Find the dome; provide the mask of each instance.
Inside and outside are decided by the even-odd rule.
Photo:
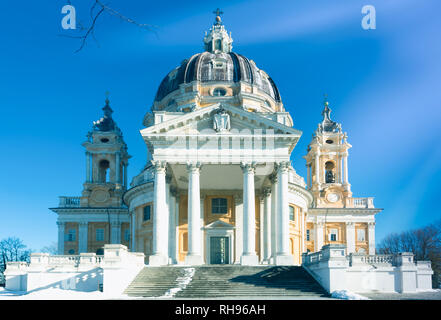
[[[250,111],[258,111],[267,112],[284,111],[278,89],[274,82],[265,71],[258,68],[254,61],[232,51],[232,41],[231,34],[228,34],[218,15],[209,33],[204,36],[204,52],[195,54],[188,59],[183,60],[180,65],[167,74],[160,84],[154,100],[153,110],[180,111],[190,111],[216,102],[220,99],[242,107]]]
[[[160,101],[169,94],[178,89],[181,84],[186,83],[190,83],[196,80],[203,83],[216,82],[238,82],[243,81],[255,86],[260,90],[270,96],[274,101],[279,102],[281,101],[279,92],[273,80],[264,71],[259,69],[253,61],[239,54],[232,52],[225,53],[223,52],[215,53],[207,52],[195,54],[189,59],[184,60],[181,65],[170,72],[162,81],[156,94],[155,101]]]

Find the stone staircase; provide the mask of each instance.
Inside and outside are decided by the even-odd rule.
[[[194,275],[189,283],[181,286],[180,290],[171,295],[176,298],[229,298],[233,297],[250,298],[281,297],[328,297],[327,293],[302,267],[268,266],[247,266],[225,265],[223,266],[199,266],[193,267],[183,266],[149,267],[143,269],[125,291],[126,295],[141,297],[163,297],[168,290],[179,286],[183,279],[188,279],[189,268],[194,268]]]

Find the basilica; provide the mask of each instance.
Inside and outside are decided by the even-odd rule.
[[[101,256],[105,244],[123,244],[133,252],[145,253],[145,263],[151,266],[221,264],[258,265],[301,265],[303,252],[318,252],[325,244],[344,244],[348,253],[375,254],[375,215],[382,210],[374,207],[373,198],[353,198],[348,173],[348,151],[351,147],[341,124],[332,120],[330,104],[325,98],[321,115],[317,114],[318,125],[304,157],[308,176],[304,178],[297,174],[290,159],[302,132],[293,127],[292,117],[285,108],[274,80],[252,60],[233,51],[233,39],[226,29],[218,12],[212,27],[203,37],[204,52],[194,54],[168,73],[159,85],[152,107],[144,116],[141,134],[147,147],[147,165],[128,183],[128,169],[130,156],[121,131],[113,118],[109,98],[105,103],[102,118],[95,122],[84,143],[86,158],[85,180],[80,197],[61,196],[58,207],[50,209],[58,215],[58,252],[61,256],[91,252]]]

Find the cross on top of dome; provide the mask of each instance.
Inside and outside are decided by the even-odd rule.
[[[219,25],[223,24],[222,23],[222,21],[220,15],[224,14],[222,13],[224,12],[219,10],[221,9],[217,8],[215,12],[214,10],[213,12],[216,16],[215,21],[217,22],[214,24]]]

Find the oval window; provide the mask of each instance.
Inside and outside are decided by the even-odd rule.
[[[329,144],[333,144],[333,140],[326,140],[326,143]]]
[[[101,141],[102,143],[106,143],[110,141],[109,140],[108,138],[102,138]]]
[[[227,92],[226,91],[225,89],[221,88],[215,88],[213,91],[213,96],[225,96]]]

